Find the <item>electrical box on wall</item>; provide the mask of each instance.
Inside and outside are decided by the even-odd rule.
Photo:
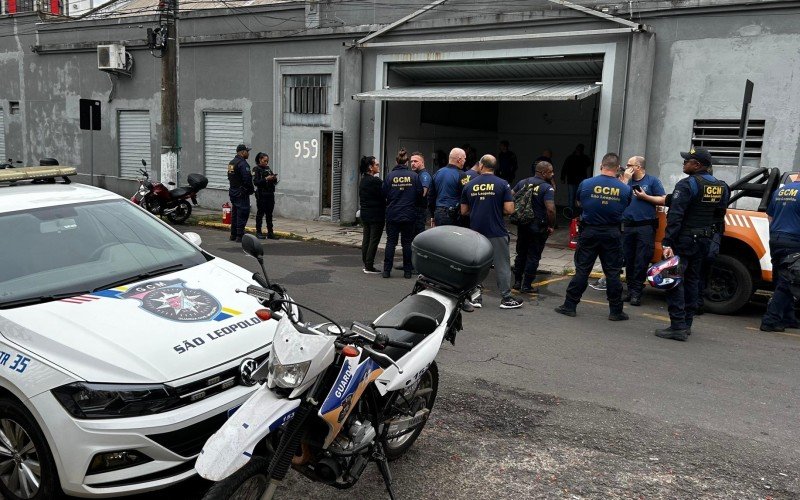
[[[125,46],[118,44],[112,44],[108,45],[97,45],[98,69],[106,71],[125,71],[127,68],[127,62]]]

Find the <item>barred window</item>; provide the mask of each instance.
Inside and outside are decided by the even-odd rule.
[[[283,112],[285,125],[322,125],[327,124],[330,107],[329,91],[331,84],[331,76],[327,73],[317,75],[288,75],[284,77],[283,97],[284,101]]]
[[[708,148],[714,159],[715,164],[726,165],[737,165],[742,141],[739,135],[740,119],[698,119],[694,121],[692,141],[692,146]],[[748,122],[747,135],[743,163],[747,165],[758,166],[761,158],[765,126],[765,120],[752,120]]]

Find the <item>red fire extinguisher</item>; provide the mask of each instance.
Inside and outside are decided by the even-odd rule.
[[[231,206],[229,202],[225,202],[222,207],[222,223],[225,224],[231,224]]]

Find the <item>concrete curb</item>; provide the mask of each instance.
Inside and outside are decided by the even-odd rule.
[[[282,238],[304,241],[310,241],[316,239],[314,238],[301,236],[294,233],[283,231],[274,231],[274,234]],[[230,231],[230,225],[218,222],[202,221],[198,221],[196,225],[223,230]],[[245,227],[245,232],[255,234],[255,228],[249,227]]]

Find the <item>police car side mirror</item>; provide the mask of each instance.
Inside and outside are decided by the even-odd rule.
[[[249,255],[259,260],[263,257],[263,247],[257,238],[251,234],[245,234],[242,238],[242,247],[244,252]]]
[[[188,241],[196,246],[201,246],[202,242],[202,240],[199,234],[194,232],[185,232],[187,233],[183,233],[183,235]]]
[[[671,205],[672,199],[672,193],[669,194],[665,196],[665,206],[668,207]]]

